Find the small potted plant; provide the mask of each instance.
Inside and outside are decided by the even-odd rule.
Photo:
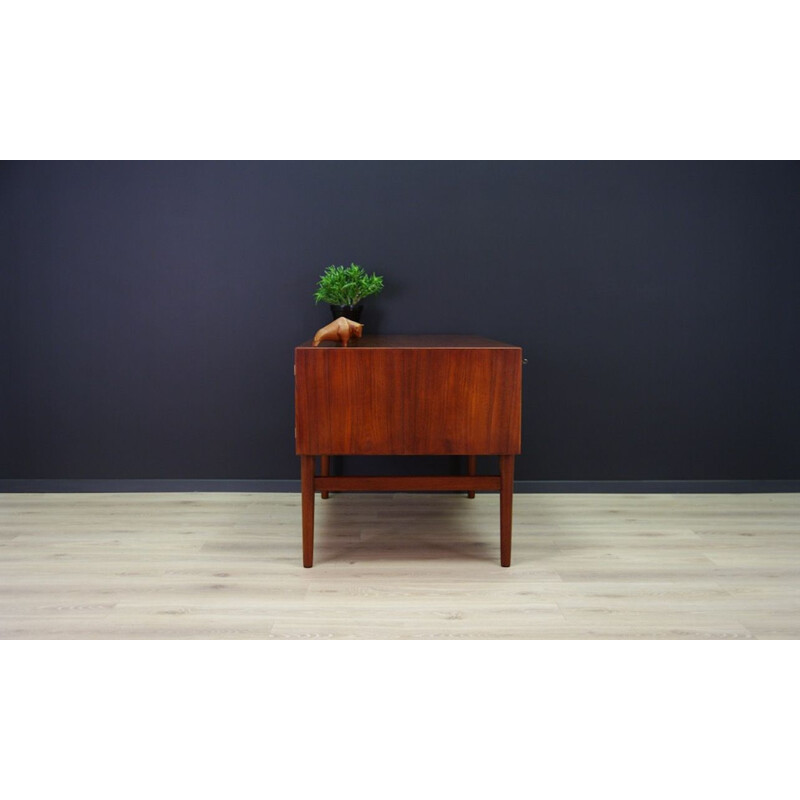
[[[383,288],[383,278],[374,274],[368,275],[361,266],[351,263],[350,267],[330,265],[320,278],[317,290],[314,295],[316,303],[325,302],[330,305],[333,319],[342,316],[359,323],[363,307],[360,301],[366,297],[379,293]]]

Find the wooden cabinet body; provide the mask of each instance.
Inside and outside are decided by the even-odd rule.
[[[365,336],[344,347],[329,341],[314,348],[309,341],[295,349],[296,452],[301,457],[304,503],[304,564],[310,567],[313,544],[313,495],[318,490],[327,496],[328,491],[426,491],[462,489],[472,494],[477,490],[502,490],[503,478],[513,474],[513,456],[520,452],[522,352],[517,347],[474,336]],[[330,455],[468,455],[471,474],[464,476],[404,478],[387,476],[382,478],[332,477],[327,473]],[[500,476],[475,476],[474,467],[476,455],[500,455]],[[322,456],[321,475],[314,475],[314,457]],[[507,552],[510,560],[510,515]]]

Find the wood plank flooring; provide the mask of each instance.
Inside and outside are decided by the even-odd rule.
[[[317,522],[314,568],[301,568],[300,495],[253,493],[174,493],[162,494],[0,494],[0,639],[707,639],[800,639],[800,494],[707,495],[613,495],[523,494],[515,496],[512,567],[499,567],[499,496],[338,494],[316,502]]]

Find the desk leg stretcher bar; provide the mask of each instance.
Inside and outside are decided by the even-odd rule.
[[[474,466],[470,465],[470,476],[329,476],[327,456],[322,466],[322,475],[315,475],[315,456],[301,455],[303,566],[309,568],[313,563],[315,494],[319,491],[324,499],[331,492],[465,492],[472,498],[476,491],[500,491],[500,540],[501,566],[510,567],[513,493],[514,455],[500,455],[500,475],[474,476]]]

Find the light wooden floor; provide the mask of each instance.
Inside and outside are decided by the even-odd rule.
[[[315,567],[301,567],[300,500],[296,494],[0,494],[0,639],[352,638],[613,639],[800,638],[800,494],[708,495],[515,495],[512,567],[499,567],[498,496],[481,494],[472,501],[461,495],[334,495],[318,503]]]

